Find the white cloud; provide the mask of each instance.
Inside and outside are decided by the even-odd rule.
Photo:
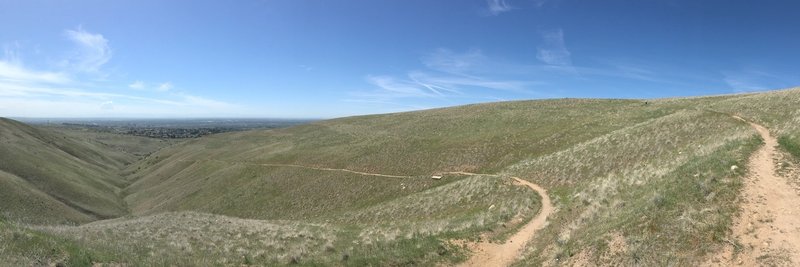
[[[551,1],[549,0],[533,0],[534,3],[537,8],[541,8],[542,7],[549,2]]]
[[[178,94],[182,99],[183,104],[187,106],[192,106],[205,107],[210,109],[219,111],[229,109],[234,109],[238,108],[235,105],[225,102],[209,99],[202,97],[185,94]]]
[[[65,30],[65,35],[78,46],[76,51],[66,60],[65,64],[72,70],[86,72],[97,72],[101,66],[107,63],[112,58],[112,51],[108,43],[108,41],[103,35],[87,32],[80,26],[77,30]]]
[[[482,74],[486,66],[499,65],[494,63],[479,50],[475,49],[462,53],[458,53],[445,49],[438,49],[432,54],[422,57],[421,62],[430,69],[426,71],[409,71],[403,76],[399,77],[387,75],[370,75],[366,77],[366,81],[375,87],[375,90],[364,92],[355,92],[350,94],[359,98],[347,100],[353,102],[377,103],[388,102],[392,99],[409,98],[431,98],[444,100],[450,98],[472,98],[476,94],[483,94],[495,90],[508,91],[520,93],[529,93],[525,90],[538,82],[500,79],[494,78],[486,78]]]
[[[535,84],[535,82],[530,82],[507,80],[503,80],[491,79],[466,75],[441,75],[422,72],[410,72],[408,76],[410,80],[421,86],[440,92],[459,93],[461,88],[479,88],[497,90],[523,92],[527,85]]]
[[[380,93],[385,97],[432,97],[442,95],[435,90],[426,89],[426,87],[412,81],[394,79],[396,78],[389,76],[369,76],[365,79],[371,84],[381,89]]]
[[[144,90],[160,92],[167,92],[173,89],[174,87],[173,83],[171,82],[165,82],[157,84],[151,85],[143,81],[138,80],[128,85],[128,87],[137,90]]]
[[[85,91],[67,86],[62,86],[45,84],[41,86],[0,81],[0,106],[4,107],[2,116],[66,117],[99,116],[103,117],[116,116],[190,116],[221,116],[246,112],[241,106],[184,93],[171,93],[158,98],[121,94]]]
[[[504,0],[487,0],[488,10],[492,15],[497,15],[512,10],[512,7]]]
[[[114,118],[131,117],[141,118],[190,117],[213,117],[242,116],[242,114],[252,114],[252,111],[239,106],[227,104],[223,109],[217,105],[204,105],[187,101],[181,101],[173,105],[161,104],[155,104],[151,102],[129,101],[122,99],[103,101],[98,101],[94,99],[78,98],[60,98],[56,99],[42,98],[36,98],[0,97],[0,116],[15,117],[106,117]]]
[[[476,49],[472,49],[464,53],[456,53],[450,50],[441,48],[423,58],[421,62],[429,68],[439,71],[454,73],[461,73],[472,70],[476,66],[482,65],[488,60],[486,56],[484,56],[481,50]]]
[[[120,117],[209,116],[213,117],[239,115],[252,111],[236,105],[189,94],[185,92],[172,92],[172,82],[166,82],[148,90],[140,90],[133,94],[125,94],[113,93],[113,86],[109,86],[110,81],[104,81],[102,85],[93,79],[81,79],[82,75],[73,72],[85,71],[92,72],[96,71],[110,59],[110,51],[105,38],[98,34],[92,34],[79,29],[75,31],[67,30],[69,37],[81,46],[82,51],[69,58],[62,67],[67,68],[60,72],[44,71],[27,68],[22,64],[18,46],[13,47],[5,46],[4,58],[0,59],[0,116],[41,117]],[[147,89],[147,84],[142,81],[136,81],[126,86],[135,89]],[[125,83],[118,86],[124,88]]]
[[[173,88],[173,84],[170,82],[164,82],[166,83],[161,83],[157,88],[158,92],[159,91],[165,92],[163,91],[168,91]]]
[[[735,92],[748,92],[787,87],[791,86],[795,86],[797,81],[792,81],[791,79],[787,79],[784,77],[794,77],[790,75],[781,75],[753,68],[744,69],[733,71],[722,71],[723,78],[722,81],[730,87]]]
[[[112,101],[106,101],[100,104],[100,109],[103,110],[113,110],[114,108],[114,102]]]
[[[4,61],[0,61],[0,81],[5,81],[21,83],[32,83],[34,84],[43,83],[64,84],[70,81],[66,74],[54,72],[42,72],[29,70],[19,65]]]
[[[544,31],[540,34],[544,43],[537,48],[537,58],[544,63],[551,65],[564,66],[572,66],[571,54],[567,48],[564,39],[564,34],[562,29],[556,29],[558,30]]]
[[[20,51],[21,46],[19,42],[12,42],[14,43],[9,43],[4,45],[4,61],[14,65],[21,65],[22,63],[21,56],[19,51]]]
[[[145,83],[142,81],[135,81],[129,85],[130,88],[140,90],[145,88]]]

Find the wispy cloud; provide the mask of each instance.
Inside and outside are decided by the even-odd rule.
[[[16,65],[20,65],[21,63],[20,49],[21,47],[20,43],[15,41],[15,42],[4,44],[3,48],[4,52],[4,59],[3,61]]]
[[[243,108],[233,104],[184,93],[172,93],[152,97],[113,93],[88,91],[76,88],[68,84],[62,85],[52,85],[48,84],[38,85],[22,83],[0,81],[0,98],[2,103],[16,103],[12,106],[21,107],[17,110],[8,110],[2,116],[95,116],[99,114],[106,116],[125,116],[146,114],[163,116],[192,115],[217,115],[233,114],[243,111]],[[80,103],[91,108],[73,105],[66,109],[57,108],[64,106],[60,103]],[[37,109],[44,103],[51,103],[51,106],[42,110]],[[30,102],[29,106],[22,105]],[[115,113],[109,113],[112,109]],[[161,111],[161,114],[154,111]]]
[[[545,64],[561,66],[572,66],[571,53],[567,48],[564,39],[564,34],[562,29],[555,29],[557,30],[543,31],[541,33],[543,44],[537,47],[537,58]]]
[[[404,79],[400,80],[390,76],[367,76],[366,78],[367,82],[381,89],[380,91],[364,95],[380,96],[383,98],[394,98],[417,97],[430,97],[441,96],[442,94],[435,89],[413,81]]]
[[[194,95],[182,90],[175,90],[172,82],[149,85],[140,79],[130,84],[120,83],[115,87],[112,81],[104,80],[101,84],[93,79],[85,79],[86,74],[93,77],[101,73],[101,67],[111,59],[111,50],[106,39],[100,34],[89,33],[79,27],[77,30],[65,30],[66,35],[78,46],[77,50],[55,67],[59,71],[37,70],[26,67],[22,62],[18,43],[14,47],[4,46],[4,56],[0,61],[0,116],[46,116],[50,117],[77,116],[118,116],[122,117],[139,116],[222,116],[247,112],[243,107],[225,102]],[[124,90],[125,86],[137,91]]]
[[[150,84],[140,80],[138,80],[128,85],[129,88],[136,90],[145,90],[159,92],[166,92],[170,91],[176,86],[171,82],[166,82],[154,84],[150,83]]]
[[[166,83],[161,83],[157,88],[158,91],[162,91],[163,92],[171,90],[174,87],[172,83],[170,82],[164,82]]]
[[[66,83],[70,81],[69,77],[65,74],[56,72],[36,71],[26,69],[21,65],[5,61],[0,61],[0,81],[37,84],[41,83],[62,84]]]
[[[142,81],[136,81],[127,86],[133,89],[140,90],[145,88],[145,83]]]
[[[112,101],[105,101],[100,104],[100,109],[103,110],[113,110],[114,108],[114,102]]]
[[[64,64],[72,70],[87,72],[96,72],[112,58],[112,51],[109,45],[109,41],[102,35],[85,31],[81,26],[74,30],[65,30],[64,35],[76,45],[76,49],[69,58],[65,60]]]
[[[463,73],[469,71],[479,65],[484,65],[489,59],[478,49],[471,49],[464,53],[457,53],[447,49],[440,48],[434,52],[422,58],[422,63],[428,68],[439,71],[453,73]]]
[[[481,70],[486,65],[490,65],[491,60],[479,50],[473,49],[463,53],[458,53],[445,49],[439,49],[434,52],[421,58],[422,64],[428,68],[423,71],[417,70],[409,71],[404,75],[400,76],[382,75],[368,75],[365,79],[369,85],[373,85],[375,90],[350,92],[356,99],[348,99],[350,101],[382,103],[397,99],[405,99],[409,98],[446,100],[456,98],[473,98],[477,95],[483,95],[493,91],[500,91],[520,93],[530,93],[526,90],[531,86],[539,83],[532,81],[526,81],[489,78],[481,75]]]
[[[544,6],[545,5],[550,2],[554,2],[555,1],[547,0],[533,0],[534,5],[538,8],[540,8]]]
[[[755,68],[742,68],[744,69],[729,71],[722,71],[722,81],[727,85],[735,92],[748,92],[796,86],[799,81],[796,79],[790,79],[786,77],[795,77],[791,75],[784,75],[762,70]]]
[[[505,0],[487,0],[487,6],[489,13],[493,15],[497,15],[512,10],[512,6],[508,4]]]

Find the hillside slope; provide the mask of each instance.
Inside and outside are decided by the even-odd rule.
[[[800,185],[800,176],[788,170],[797,163],[800,129],[800,88],[765,93],[649,100],[561,99],[491,103],[403,113],[342,118],[282,129],[226,133],[191,140],[165,148],[123,168],[121,176],[99,182],[110,187],[88,188],[97,191],[110,189],[129,211],[124,217],[76,226],[35,227],[29,230],[64,239],[98,255],[101,261],[125,262],[146,265],[273,265],[290,264],[325,265],[429,265],[463,263],[470,254],[468,242],[503,242],[542,209],[542,198],[512,181],[515,176],[545,188],[554,208],[544,225],[520,251],[519,266],[598,265],[698,265],[727,245],[738,242],[731,229],[740,211],[741,194],[749,171],[748,160],[763,142],[755,130],[735,116],[765,125],[779,140],[783,158],[780,167],[784,179]],[[2,169],[19,197],[29,189],[50,196],[19,173]],[[105,166],[122,166],[109,159],[83,160]],[[91,158],[93,149],[75,154]],[[61,148],[40,141],[34,146]],[[434,174],[444,174],[443,180],[430,179]],[[39,155],[19,154],[31,160]],[[29,134],[22,139],[42,139]],[[85,214],[78,211],[63,217]],[[84,168],[102,168],[93,164]]]
[[[365,189],[357,179],[349,183],[340,183],[342,174],[328,174],[290,166],[348,169],[358,171],[423,177],[440,172],[454,171],[500,173],[524,178],[547,187],[555,196],[560,211],[552,219],[552,224],[528,248],[526,263],[536,265],[584,259],[630,264],[695,264],[729,238],[731,219],[739,209],[736,201],[747,159],[758,144],[757,134],[746,124],[732,118],[733,113],[763,122],[791,140],[796,128],[800,91],[796,89],[756,94],[653,100],[595,100],[573,99],[492,103],[415,112],[336,119],[282,130],[235,133],[196,140],[161,152],[137,166],[143,170],[136,175],[128,199],[134,213],[143,214],[162,211],[193,210],[250,218],[270,219],[329,220],[339,213],[353,214],[353,206],[377,213],[392,194],[411,194],[415,191],[392,193],[384,191],[402,183],[385,178]],[[623,254],[605,246],[615,236],[621,236],[627,248]],[[261,185],[245,181],[290,181]],[[294,192],[278,198],[270,192]],[[303,195],[300,207],[291,195]],[[339,201],[353,205],[330,206]],[[735,165],[740,169],[734,173],[728,169]],[[717,210],[711,217],[703,211]],[[648,253],[654,249],[665,252],[661,254]],[[672,224],[676,220],[683,220],[685,224]],[[600,250],[584,250],[594,246]]]
[[[119,173],[122,168],[137,160],[136,156],[89,139],[70,137],[61,133],[33,127],[13,120],[0,119],[0,192],[0,209],[5,217],[18,221],[32,223],[78,223],[120,216],[127,213],[127,209],[120,193],[126,182]]]
[[[269,219],[304,218],[284,212],[279,215],[253,214],[254,209],[281,210],[285,205],[272,201],[217,201],[225,199],[262,199],[271,195],[262,190],[250,190],[258,186],[249,181],[280,181],[284,184],[263,185],[277,191],[307,188],[308,192],[317,192],[333,185],[340,197],[352,196],[362,201],[394,184],[396,190],[401,182],[385,178],[367,184],[374,193],[364,194],[356,191],[367,189],[360,186],[313,183],[318,179],[342,179],[355,176],[289,167],[280,164],[343,169],[395,175],[426,177],[438,172],[459,171],[491,173],[524,159],[546,155],[627,126],[670,114],[680,107],[676,105],[656,107],[637,100],[595,100],[569,99],[494,103],[415,112],[338,119],[283,129],[222,134],[195,140],[163,150],[132,167],[140,170],[131,178],[134,183],[126,189],[131,210],[136,214],[172,210],[197,210],[251,218]],[[312,194],[301,194],[308,198],[309,205],[324,206],[329,203],[327,196],[316,197]],[[435,184],[424,180],[425,187]],[[417,179],[406,183],[415,184]]]

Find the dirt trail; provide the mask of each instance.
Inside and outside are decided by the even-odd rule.
[[[509,266],[518,258],[528,241],[534,236],[535,232],[544,227],[548,216],[553,212],[553,207],[547,191],[538,185],[516,177],[511,177],[517,182],[532,189],[541,196],[541,208],[537,216],[523,226],[520,230],[501,244],[486,242],[476,243],[469,245],[474,253],[472,257],[458,266],[479,266],[483,267],[498,266]],[[464,172],[448,172],[452,174],[479,175],[479,174]],[[493,177],[498,175],[489,175]]]
[[[749,170],[742,193],[741,215],[734,220],[733,231],[735,242],[741,245],[740,249],[737,254],[732,245],[725,248],[724,252],[714,256],[707,265],[778,266],[800,266],[800,197],[786,179],[776,174],[777,141],[764,126],[748,122],[762,137],[765,143],[749,160],[748,164]],[[738,116],[734,118],[747,122]]]
[[[412,176],[391,175],[374,173],[363,172],[346,169],[327,168],[321,167],[313,167],[300,165],[288,164],[271,164],[267,163],[263,164],[254,164],[255,165],[265,166],[282,167],[287,167],[304,168],[325,171],[332,171],[345,172],[362,175],[371,176],[383,177],[392,178],[412,178]]]
[[[265,163],[258,163],[236,162],[229,162],[218,160],[212,159],[206,161],[211,161],[229,164],[241,164],[258,166],[279,167],[283,167],[300,168],[316,170],[325,171],[329,171],[344,172],[362,175],[369,176],[383,177],[390,178],[413,178],[413,176],[392,175],[386,174],[373,173],[363,172],[346,169],[342,169],[321,167],[305,166],[306,165],[287,164]],[[196,162],[198,161],[186,160],[180,160],[178,161],[191,162]]]
[[[541,203],[542,205],[538,214],[518,231],[502,244],[484,242],[469,244],[474,253],[472,257],[458,266],[479,266],[483,267],[498,266],[509,266],[518,258],[524,247],[530,239],[534,236],[535,232],[545,226],[547,218],[553,211],[552,203],[546,190],[538,185],[517,177],[510,177],[518,183],[528,187],[541,196]],[[412,178],[415,176],[403,176],[363,172],[345,169],[328,168],[289,164],[251,163],[237,163],[241,164],[280,167],[290,167],[329,171],[345,172],[363,175],[394,178]],[[444,172],[441,174],[476,175],[481,175],[498,177],[501,175],[493,174],[485,174],[456,171],[454,172]],[[227,163],[232,164],[227,162],[216,160],[208,160]]]

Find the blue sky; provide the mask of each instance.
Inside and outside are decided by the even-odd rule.
[[[76,1],[0,0],[0,116],[21,117],[244,117],[327,118],[361,114],[393,112],[493,101],[566,97],[651,98],[736,93],[800,86],[800,20],[796,16],[800,1],[706,1],[458,0],[337,1],[283,0],[191,1]]]

